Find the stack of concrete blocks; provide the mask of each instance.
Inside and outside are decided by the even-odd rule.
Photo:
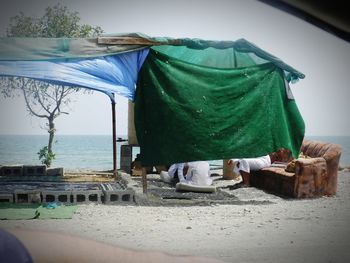
[[[14,193],[15,199],[15,203],[28,204],[36,204],[41,203],[41,194],[40,196],[41,191],[40,190],[32,189],[34,190],[22,189],[20,190],[15,190]]]
[[[79,191],[72,191],[72,203],[77,204],[100,203],[98,204],[102,203],[102,197],[101,199],[102,193],[102,191],[100,190],[83,190]]]
[[[54,168],[47,168],[46,165],[6,165],[4,166],[0,166],[0,176],[63,176],[64,172],[62,167]]]
[[[46,175],[49,176],[63,176],[64,174],[64,172],[63,167],[58,167],[56,168],[47,168],[46,171]]]
[[[130,204],[134,202],[135,191],[132,189],[124,187],[121,183],[102,183],[89,188],[84,187],[79,189],[69,187],[64,189],[40,187],[27,185],[19,189],[0,192],[0,202],[7,203],[19,203],[23,204],[44,203],[48,203],[53,202],[67,204],[86,204],[90,203],[121,204]],[[12,177],[25,176],[27,181],[32,175],[34,180],[36,176],[46,176],[44,175],[58,176],[63,175],[63,168],[48,168],[44,165],[7,165],[5,166],[0,166],[0,176]],[[129,163],[131,159],[127,159],[127,163]],[[127,148],[130,150],[133,148]]]
[[[23,176],[45,176],[46,174],[46,165],[24,165],[23,168]]]
[[[4,192],[0,192],[0,202],[3,203],[13,203],[14,201],[14,197],[12,193]]]
[[[23,165],[4,165],[6,166],[1,166],[0,173],[1,176],[22,176],[23,174]]]
[[[49,191],[43,190],[42,193],[42,198],[43,198],[42,202],[45,203],[49,203],[53,202],[67,204],[71,204],[72,202],[72,191],[63,191],[47,190]]]
[[[131,173],[132,154],[133,149],[133,145],[121,145],[121,153],[120,166],[121,170],[122,170],[129,174]]]
[[[0,167],[0,176],[7,178],[4,180],[27,180],[29,181],[38,180],[38,177],[49,176],[63,176],[63,168],[47,168],[46,165],[5,165]],[[41,189],[35,189],[28,188],[24,189],[19,189],[15,191],[7,192],[0,192],[0,202],[29,204],[36,203],[41,203]],[[68,202],[71,200],[69,198]]]
[[[104,203],[107,204],[130,204],[134,202],[134,197],[135,193],[133,189],[126,189],[120,185],[119,184],[103,183],[101,185],[103,193],[104,193]]]
[[[44,190],[42,191],[43,201],[45,203],[54,202],[68,204],[81,204],[98,203],[98,204],[102,203],[102,198],[101,198],[103,194],[101,188],[97,185],[87,185],[82,187],[81,185],[70,184],[67,186],[66,184],[63,188],[57,187],[56,189]]]

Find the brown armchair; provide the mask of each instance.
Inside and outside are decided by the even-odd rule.
[[[336,194],[337,188],[337,179],[339,162],[341,154],[341,147],[336,144],[327,143],[315,141],[304,140],[301,148],[301,152],[308,156],[313,157],[310,159],[298,159],[296,162],[296,168],[295,173],[299,181],[299,189],[301,195],[309,193],[300,185],[309,185],[310,191],[314,191],[317,196],[322,195],[326,195],[331,196]]]
[[[268,167],[255,172],[251,176],[251,185],[269,191],[286,196],[297,198],[319,197],[324,195],[331,196],[336,194],[337,188],[337,179],[339,162],[341,154],[341,147],[336,144],[327,143],[316,141],[304,140],[300,151],[305,155],[312,158],[299,158],[295,160],[295,171],[291,172],[287,172],[283,167]]]

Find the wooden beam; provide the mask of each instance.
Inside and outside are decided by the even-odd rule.
[[[100,37],[97,39],[97,43],[99,44],[114,45],[147,45],[151,46],[156,45],[161,45],[161,43],[144,38],[140,37]]]
[[[146,194],[147,192],[147,172],[146,167],[143,167],[142,165],[142,177],[143,193]]]

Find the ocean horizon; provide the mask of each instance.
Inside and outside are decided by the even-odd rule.
[[[52,163],[52,167],[63,167],[69,170],[91,170],[104,171],[113,169],[113,148],[111,135],[56,135],[55,138],[53,148],[56,157]],[[47,144],[48,135],[0,135],[0,165],[12,165],[16,164],[25,165],[36,165],[41,164],[37,152],[41,148]],[[340,162],[340,166],[350,166],[350,136],[307,136],[304,138],[309,139],[338,144],[342,146],[342,153]],[[126,141],[122,142],[117,142],[117,167],[120,168],[120,146],[129,142]],[[222,165],[222,160],[209,161],[211,165]],[[133,160],[139,152],[139,147],[133,147]],[[127,135],[117,135],[117,138],[127,139]]]

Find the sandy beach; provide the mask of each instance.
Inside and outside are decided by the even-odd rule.
[[[100,204],[81,205],[72,219],[56,220],[4,220],[0,222],[0,228],[44,230],[73,235],[125,248],[150,251],[161,251],[175,255],[192,255],[217,259],[227,262],[348,262],[350,258],[350,191],[350,171],[340,171],[338,175],[338,191],[336,197],[325,197],[314,199],[285,199],[262,191],[255,188],[240,188],[231,190],[240,202],[233,204],[221,204],[193,206],[156,206],[122,205],[115,206]]]

